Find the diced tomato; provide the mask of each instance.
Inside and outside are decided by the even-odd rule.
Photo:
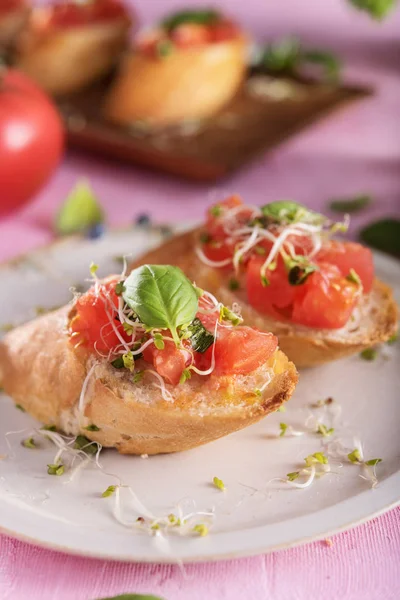
[[[211,239],[211,240],[201,245],[201,248],[206,257],[211,261],[216,262],[220,262],[225,261],[233,258],[235,248],[233,244],[222,240],[215,240]]]
[[[171,35],[171,41],[180,48],[186,48],[199,45],[207,44],[212,41],[210,28],[204,25],[193,23],[183,23],[172,30]]]
[[[296,288],[289,284],[288,277],[282,258],[280,256],[277,263],[277,268],[273,271],[267,271],[267,277],[270,283],[269,285],[263,287],[260,274],[260,270],[265,258],[258,256],[252,256],[248,264],[246,275],[246,287],[249,303],[260,312],[264,314],[268,314],[277,318],[290,318],[293,304],[295,296]]]
[[[359,293],[359,287],[343,277],[338,267],[327,263],[319,263],[319,270],[311,274],[304,283],[296,288],[296,296],[293,307],[292,320],[293,322],[316,328],[327,328],[334,329],[342,327],[347,323],[356,304]]]
[[[260,332],[253,328],[242,326],[229,328],[219,327],[217,340],[215,344],[215,367],[214,374],[219,375],[248,374],[256,369],[266,362],[272,355],[277,348],[278,340],[273,334]],[[203,368],[210,365],[213,348],[212,346],[204,353],[203,364]]]
[[[144,360],[153,364],[154,367],[158,374],[168,383],[174,385],[178,384],[183,371],[188,364],[190,364],[190,355],[183,350],[178,349],[173,341],[166,340],[164,343],[164,348],[161,350],[156,348],[153,344],[149,346],[144,350],[143,355]]]
[[[121,343],[116,331],[124,340],[128,340],[128,337],[119,321],[116,317],[115,307],[118,307],[118,298],[115,292],[115,286],[118,280],[115,276],[102,282],[96,295],[94,287],[77,299],[75,304],[76,314],[70,322],[70,328],[71,342],[75,345],[82,345],[103,352],[107,352],[111,350]]]
[[[360,278],[363,286],[363,290],[366,294],[371,290],[374,278],[374,269],[373,258],[371,250],[357,243],[351,242],[343,242],[332,240],[323,245],[316,258],[317,261],[325,262],[336,265],[345,278],[349,273],[352,268]]]
[[[210,30],[213,42],[218,42],[230,40],[238,36],[239,32],[239,29],[237,25],[229,21],[220,21],[210,27]]]
[[[58,4],[52,7],[48,25],[52,27],[61,28],[66,28],[94,23],[114,20],[127,16],[127,11],[121,0],[95,0],[92,2],[80,3],[69,1]]]

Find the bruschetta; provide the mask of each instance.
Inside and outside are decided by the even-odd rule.
[[[0,5],[0,49],[9,49],[15,42],[18,35],[27,21],[30,10],[28,3],[24,0],[1,0]]]
[[[239,27],[213,10],[178,13],[163,21],[157,28],[139,36],[131,52],[126,55],[105,104],[104,114],[107,119],[119,125],[130,125],[136,121],[143,121],[152,126],[164,126],[178,123],[184,120],[194,120],[206,118],[215,113],[234,96],[244,77],[246,70],[246,37]]]
[[[70,305],[41,317],[8,333],[0,344],[0,380],[5,391],[29,413],[47,425],[53,425],[66,434],[83,435],[105,447],[114,447],[124,454],[155,454],[181,451],[207,443],[258,421],[289,399],[297,382],[297,373],[294,366],[280,350],[276,336],[243,325],[239,314],[219,303],[213,295],[194,286],[176,266],[144,265],[124,277],[112,276],[102,280],[95,278],[93,287]]]
[[[70,94],[78,91],[104,76],[115,66],[127,44],[131,20],[127,10],[120,0],[94,0],[90,2],[81,3],[69,1],[36,8],[32,11],[30,19],[18,43],[15,60],[16,66],[35,80],[49,93],[56,96]]]
[[[387,340],[396,333],[397,325],[397,307],[389,286],[375,278],[372,252],[358,243],[335,240],[334,235],[347,227],[345,223],[333,223],[321,215],[293,202],[274,202],[261,207],[244,205],[239,197],[233,196],[209,208],[205,226],[171,239],[162,246],[148,253],[132,266],[136,266],[142,261],[173,262],[181,267],[187,275],[219,297],[224,304],[240,303],[243,317],[248,325],[271,331],[279,337],[280,347],[298,367],[314,366],[356,353]]]

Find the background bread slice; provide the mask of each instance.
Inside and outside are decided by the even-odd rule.
[[[106,100],[104,108],[105,118],[119,125],[128,125],[137,120],[143,120],[156,126],[162,126],[180,122],[185,119],[199,119],[208,117],[216,112],[234,96],[244,77],[246,69],[246,40],[243,35],[231,40],[184,50],[177,50],[163,58],[152,57],[132,51],[123,60],[119,72]]]
[[[156,264],[175,264],[181,267],[188,277],[195,281],[197,285],[213,293],[226,305],[232,305],[235,301],[240,304],[246,324],[271,332],[278,336],[280,348],[298,368],[314,366],[360,352],[364,349],[387,340],[396,333],[398,316],[397,307],[390,288],[379,280],[375,280],[372,291],[363,297],[351,320],[342,328],[337,330],[327,329],[315,329],[293,324],[289,322],[279,322],[259,313],[248,304],[243,293],[229,290],[228,281],[230,277],[224,270],[211,268],[204,264],[196,255],[194,249],[198,241],[199,230],[197,229],[172,238],[159,247],[147,253],[132,264],[131,268],[147,263]]]
[[[129,18],[122,18],[111,22],[100,23],[68,29],[51,31],[41,34],[29,29],[21,35],[18,46],[15,59],[15,66],[23,71],[33,79],[47,92],[56,96],[73,93],[90,84],[108,73],[117,62],[128,41],[130,22]]]
[[[136,385],[131,382],[128,374],[118,372],[105,361],[99,361],[88,380],[83,413],[79,414],[78,402],[87,373],[93,365],[93,358],[72,348],[66,330],[70,307],[65,307],[17,328],[9,333],[0,344],[0,380],[5,391],[29,413],[43,423],[54,424],[66,433],[76,435],[80,433],[106,447],[116,447],[119,452],[129,454],[153,454],[185,450],[207,443],[258,421],[290,398],[297,382],[297,373],[294,366],[281,351],[277,350],[267,363],[248,376],[229,377],[229,385],[210,392],[206,382],[212,379],[195,376],[184,384],[169,389],[176,396],[174,402],[166,402],[158,389],[153,386],[151,374]],[[254,393],[255,388],[270,376],[272,380],[260,396]],[[90,424],[96,424],[100,431],[92,432],[83,428]]]

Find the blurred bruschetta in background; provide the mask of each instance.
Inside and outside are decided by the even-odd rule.
[[[24,0],[0,0],[0,49],[9,49],[14,43],[18,35],[24,26],[29,17],[30,9],[29,3]]]
[[[153,29],[139,35],[132,50],[127,54],[122,62],[119,73],[105,103],[104,117],[119,125],[129,125],[136,121],[143,121],[153,126],[166,126],[186,120],[195,120],[209,117],[229,101],[236,93],[245,75],[247,52],[247,39],[240,27],[214,10],[179,12],[166,19]]]
[[[81,3],[70,1],[58,3],[50,6],[34,8],[28,23],[18,42],[15,59],[16,66],[32,78],[51,94],[57,96],[74,93],[87,86],[108,73],[117,63],[123,51],[127,45],[132,19],[127,9],[120,0],[92,0],[91,2]]]

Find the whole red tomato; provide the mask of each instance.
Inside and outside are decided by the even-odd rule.
[[[55,107],[45,94],[29,79],[20,72],[11,69],[0,72],[0,214],[4,215],[26,203],[46,182],[59,162],[64,146],[64,134],[61,119]]]

